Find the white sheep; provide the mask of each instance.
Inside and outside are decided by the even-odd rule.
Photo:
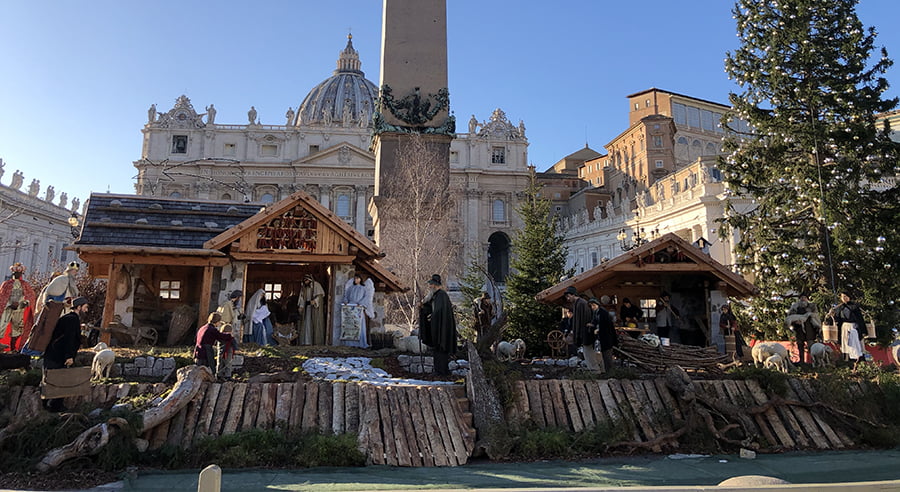
[[[524,358],[526,349],[526,345],[523,339],[517,339],[512,342],[515,348],[515,359],[520,360]]]
[[[813,367],[825,367],[830,366],[833,360],[833,350],[831,346],[818,342],[810,345],[809,352],[813,363]]]
[[[516,346],[512,343],[506,341],[502,341],[498,343],[496,351],[498,360],[503,361],[512,361],[516,354]]]
[[[787,373],[788,369],[786,360],[779,354],[774,354],[765,359],[764,363],[764,367],[768,369],[779,370],[782,372]]]
[[[765,360],[771,356],[777,354],[785,361],[788,366],[790,365],[790,356],[787,348],[780,344],[773,342],[764,342],[758,343],[752,348],[752,355],[755,366],[759,367],[760,364],[764,364]]]
[[[108,378],[110,375],[111,369],[115,360],[115,354],[110,348],[105,348],[98,351],[93,358],[92,367],[92,378]]]
[[[105,349],[109,348],[107,344],[103,342],[100,342],[92,348],[93,351],[98,352]]]

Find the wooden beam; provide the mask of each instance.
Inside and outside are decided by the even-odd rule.
[[[110,344],[111,332],[106,329],[113,318],[115,311],[116,296],[117,290],[116,286],[121,266],[112,262],[109,268],[109,276],[107,284],[105,300],[101,321],[100,331],[101,335],[101,341],[108,345]]]
[[[213,266],[205,266],[204,269],[200,296],[198,321],[197,325],[198,329],[205,324],[210,311],[210,302],[213,270]]]
[[[94,263],[101,264],[105,263],[150,265],[197,266],[223,266],[229,263],[229,259],[225,257],[191,256],[180,256],[172,254],[135,254],[129,253],[123,254],[113,253],[91,253],[83,252],[78,255],[82,260],[90,264]]]
[[[234,252],[230,255],[236,260],[243,261],[282,262],[307,263],[322,263],[351,264],[356,258],[350,255],[324,255],[308,254],[286,253],[279,250],[275,250],[271,252]]]
[[[621,264],[615,267],[615,272],[646,272],[650,271],[657,272],[712,272],[713,268],[708,265],[692,263],[646,263],[641,266],[634,264]]]

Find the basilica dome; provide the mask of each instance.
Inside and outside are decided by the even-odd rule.
[[[367,128],[370,124],[375,101],[378,94],[377,86],[365,78],[358,55],[352,44],[352,36],[348,35],[347,45],[341,52],[332,76],[325,80],[310,91],[300,105],[295,126],[308,125],[319,125]]]

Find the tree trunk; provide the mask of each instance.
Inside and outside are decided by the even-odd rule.
[[[466,341],[469,364],[469,375],[467,379],[467,392],[471,400],[474,424],[480,438],[475,449],[482,448],[491,459],[502,458],[508,451],[497,439],[496,427],[502,423],[504,414],[498,393],[492,382],[485,377],[481,359],[472,341]]]

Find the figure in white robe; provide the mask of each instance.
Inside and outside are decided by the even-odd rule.
[[[369,347],[366,331],[367,327],[366,318],[374,318],[373,302],[374,294],[374,282],[370,279],[362,280],[361,274],[357,274],[346,283],[341,305],[341,323],[340,344],[365,348]]]

